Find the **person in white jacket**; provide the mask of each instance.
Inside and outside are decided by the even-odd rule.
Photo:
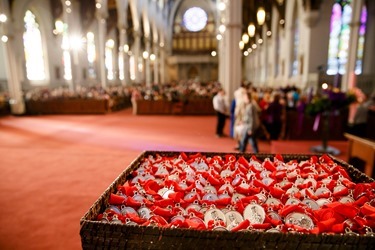
[[[225,125],[226,119],[228,116],[228,107],[226,98],[225,91],[224,89],[220,89],[217,94],[213,97],[213,107],[216,112],[217,116],[216,135],[217,137],[221,137],[225,136],[224,132],[223,132]]]
[[[259,129],[260,125],[260,121],[259,116],[258,109],[252,100],[251,94],[249,91],[247,94],[247,101],[243,117],[244,128],[242,133],[240,147],[239,151],[243,153],[246,152],[246,148],[249,141],[251,144],[253,149],[253,153],[257,153],[259,152],[256,135],[257,135],[257,130]]]

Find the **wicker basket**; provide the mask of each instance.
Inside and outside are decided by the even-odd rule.
[[[145,151],[134,160],[116,179],[98,199],[91,207],[87,213],[81,218],[80,223],[81,227],[80,231],[82,246],[83,249],[167,249],[285,249],[374,249],[375,245],[375,237],[366,235],[367,236],[322,234],[317,235],[309,234],[290,233],[246,232],[206,231],[201,231],[185,229],[177,229],[113,224],[96,221],[98,214],[103,212],[108,205],[108,201],[110,194],[116,191],[117,186],[123,184],[129,177],[132,171],[137,169],[142,160],[150,155],[173,156],[181,152],[171,152]],[[345,168],[355,183],[368,182],[375,181],[353,167],[342,161],[331,156],[333,160]],[[308,160],[312,155],[288,154],[282,154],[285,161],[295,159],[299,161]],[[256,157],[261,160],[274,157],[274,154],[256,154]],[[201,153],[207,157],[217,155],[223,156],[229,153],[212,153]],[[244,156],[247,158],[252,154],[232,154],[237,157]],[[197,152],[186,152],[186,154],[194,154]]]

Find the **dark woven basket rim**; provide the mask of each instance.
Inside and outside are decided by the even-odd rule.
[[[285,161],[293,159],[300,161],[307,160],[312,156],[321,156],[324,154],[262,154],[219,152],[199,152],[177,151],[143,151],[111,184],[94,203],[80,220],[81,229],[80,232],[81,236],[87,229],[88,223],[91,229],[96,228],[104,229],[109,232],[114,231],[120,231],[125,228],[131,230],[142,232],[142,234],[163,235],[182,235],[197,238],[202,238],[204,233],[204,238],[213,238],[222,237],[226,238],[243,237],[247,238],[268,237],[284,239],[285,238],[293,240],[304,239],[312,242],[316,242],[328,240],[338,241],[344,239],[352,241],[357,241],[366,239],[371,240],[375,240],[375,236],[365,235],[333,234],[320,234],[282,233],[251,231],[241,232],[217,231],[203,230],[203,231],[181,228],[167,228],[148,226],[144,226],[111,224],[94,220],[98,214],[103,212],[108,203],[107,202],[110,194],[114,192],[119,184],[125,183],[131,172],[137,168],[142,160],[150,155],[170,156],[177,155],[184,153],[188,155],[201,153],[200,154],[208,157],[218,155],[222,156],[227,155],[235,155],[237,160],[240,155],[248,158],[254,155],[260,160],[273,157],[277,155],[281,155]],[[327,155],[347,170],[352,179],[360,180],[360,182],[374,182],[374,180],[347,163],[331,155]],[[359,182],[354,180],[354,182]]]

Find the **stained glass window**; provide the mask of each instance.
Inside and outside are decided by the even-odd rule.
[[[333,6],[331,18],[329,47],[328,54],[328,56],[327,74],[332,75],[337,74],[338,70],[338,59],[339,43],[342,23],[341,19],[342,15],[342,11],[341,6],[339,3],[335,3]]]
[[[201,30],[206,26],[207,22],[208,19],[207,14],[202,8],[197,7],[194,7],[187,9],[183,16],[183,22],[186,29],[193,32],[197,32]]]
[[[348,51],[350,35],[350,24],[352,16],[352,9],[350,5],[345,5],[343,9],[342,24],[341,31],[341,35],[339,43],[339,55],[338,53],[339,61],[338,69],[339,67],[339,73],[343,75],[346,72],[345,67],[348,57]]]
[[[24,17],[25,29],[23,36],[24,52],[25,54],[27,79],[31,81],[40,81],[46,79],[45,66],[43,49],[42,42],[41,31],[40,33],[39,25],[34,14],[29,10],[27,10]],[[33,85],[37,84],[37,82],[32,82]]]
[[[360,23],[359,33],[358,44],[357,57],[355,70],[355,74],[357,74],[357,75],[362,73],[362,65],[364,49],[365,39],[366,28],[367,16],[367,10],[366,6],[363,6],[361,14]]]
[[[292,61],[293,59],[292,70],[292,74],[293,76],[298,75],[298,55],[299,37],[298,21],[297,17],[295,20],[294,27],[294,35],[293,52],[293,56]]]
[[[337,0],[333,6],[331,18],[330,34],[330,38],[328,56],[327,75],[343,74],[342,75],[346,73],[346,69],[345,69],[348,58],[348,53],[350,34],[351,31],[350,27],[350,23],[352,19],[352,8],[350,4],[352,2],[349,0]]]

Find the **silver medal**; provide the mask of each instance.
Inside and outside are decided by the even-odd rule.
[[[264,222],[265,218],[265,212],[262,206],[261,206],[257,204],[251,204],[247,205],[244,211],[244,219],[248,219],[249,220],[251,224],[261,224]]]
[[[208,222],[212,220],[215,221],[220,220],[224,222],[226,225],[226,218],[224,213],[220,210],[215,208],[210,208],[212,209],[207,210],[204,215],[204,221],[206,225],[207,226],[208,226]]]
[[[308,230],[310,230],[314,228],[314,224],[311,218],[307,215],[302,213],[294,212],[289,214],[288,214],[285,219],[285,223],[290,224],[296,225],[304,228]]]

